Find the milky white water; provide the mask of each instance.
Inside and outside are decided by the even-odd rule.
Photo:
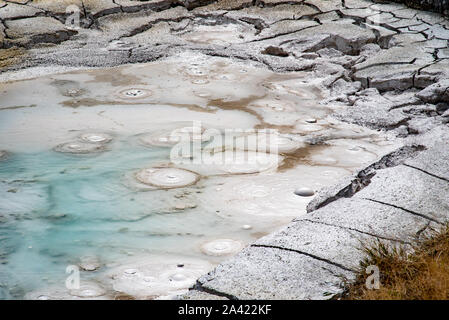
[[[197,278],[253,241],[305,213],[305,207],[313,196],[300,196],[332,184],[355,170],[393,149],[394,145],[376,132],[339,122],[329,117],[331,110],[316,103],[323,95],[302,73],[278,74],[246,64],[235,63],[225,59],[185,54],[161,62],[110,69],[70,73],[0,84],[0,298],[68,299],[165,298],[185,291]],[[173,152],[175,147],[196,138],[198,153],[188,161]],[[221,136],[227,129],[239,129],[237,139],[249,137],[244,147],[233,150]],[[80,268],[80,288],[66,288],[67,269]],[[276,129],[276,139],[267,141],[245,129]],[[277,152],[258,152],[260,139],[266,144],[276,144]],[[310,144],[317,140],[326,142],[319,144]],[[244,159],[255,160],[245,164]]]

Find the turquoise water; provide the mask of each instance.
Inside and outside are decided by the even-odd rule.
[[[197,186],[170,190],[138,191],[127,185],[127,174],[169,158],[169,148],[147,148],[134,143],[130,141],[114,141],[110,151],[95,155],[68,155],[51,151],[32,154],[14,154],[0,164],[0,192],[2,200],[0,204],[0,285],[0,298],[22,298],[26,292],[44,286],[64,281],[67,276],[64,271],[68,265],[77,263],[80,257],[87,254],[98,256],[104,261],[111,262],[122,257],[142,253],[187,253],[196,254],[198,240],[205,238],[208,234],[228,236],[240,228],[229,221],[224,224],[216,214],[202,210],[173,210],[173,200],[180,191],[189,189],[193,194],[200,191]],[[215,228],[219,222],[221,227]]]

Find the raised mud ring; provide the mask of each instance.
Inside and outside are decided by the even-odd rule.
[[[163,189],[167,189],[183,187],[195,184],[199,179],[199,175],[191,171],[175,168],[146,168],[148,169],[143,169],[136,174],[136,179],[141,183]]]
[[[108,296],[106,290],[99,284],[95,282],[91,281],[81,281],[79,289],[68,289],[64,287],[53,286],[40,290],[33,291],[26,294],[25,297],[26,300],[84,300],[84,299],[88,300],[92,299],[96,300],[111,299],[112,297]]]
[[[75,141],[71,142],[64,143],[59,145],[54,148],[54,151],[63,153],[78,154],[83,154],[98,153],[106,151],[106,149],[104,145],[98,144],[87,143]]]
[[[89,143],[102,144],[110,142],[112,139],[112,137],[110,135],[102,133],[84,133],[79,136],[80,137],[78,138],[84,142]]]
[[[185,260],[181,258],[169,258],[157,257],[149,259],[143,259],[130,264],[123,265],[107,273],[112,281],[112,286],[115,291],[124,293],[137,298],[144,298],[148,299],[174,295],[185,292],[192,286],[200,276],[209,271],[212,267],[209,263],[201,260],[191,259]]]
[[[106,294],[106,290],[104,290],[101,286],[96,284],[97,283],[82,283],[79,288],[80,289],[73,289],[68,292],[73,296],[79,297],[82,298],[93,298],[102,296]]]
[[[201,250],[204,254],[212,256],[222,256],[227,255],[234,254],[240,251],[243,247],[242,243],[231,239],[218,239],[203,244],[201,247]]]
[[[129,88],[131,89],[126,89],[119,91],[118,96],[123,99],[129,99],[133,100],[142,99],[152,95],[152,91],[148,90],[149,89],[135,88]]]

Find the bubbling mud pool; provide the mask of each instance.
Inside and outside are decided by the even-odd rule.
[[[277,74],[256,66],[193,54],[185,53],[167,60],[141,65],[132,65],[111,69],[80,71],[0,84],[0,299],[141,299],[168,298],[187,291],[197,278],[245,246],[305,213],[306,205],[320,188],[333,184],[365,164],[375,160],[396,147],[393,142],[376,132],[340,122],[328,116],[333,110],[318,103],[323,96],[318,84],[308,80],[306,73]],[[275,130],[274,139],[258,135],[258,130]],[[80,286],[73,284],[73,270],[79,270]],[[232,131],[236,139],[225,139],[227,131]],[[177,152],[187,145],[190,152]]]

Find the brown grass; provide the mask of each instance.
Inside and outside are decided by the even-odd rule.
[[[379,242],[363,249],[368,257],[363,261],[355,283],[349,284],[342,299],[355,300],[444,300],[449,299],[449,225],[438,231],[434,231],[423,239],[407,247],[403,246],[396,247]],[[365,272],[368,265],[375,265],[379,267],[380,273],[380,288],[376,290],[366,289],[365,282],[368,276]]]

